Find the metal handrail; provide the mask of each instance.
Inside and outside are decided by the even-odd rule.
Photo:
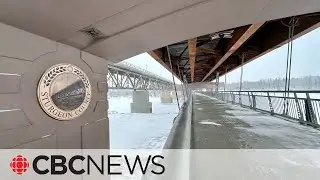
[[[259,92],[265,93],[269,92],[270,93],[283,93],[287,92],[292,93],[296,92],[297,93],[320,93],[320,90],[292,90],[288,91],[280,90],[260,90],[262,91],[258,90],[260,91],[252,90],[244,90],[240,91],[217,91],[220,92],[254,92],[261,93]]]
[[[192,111],[192,107],[193,99],[192,94],[189,94],[188,97],[187,101],[183,103],[182,107],[179,112],[179,113],[174,119],[173,126],[168,137],[166,142],[164,146],[164,149],[190,149],[191,147],[191,125]]]
[[[300,91],[238,91],[214,91],[200,92],[218,99],[236,104],[256,110],[267,112],[272,115],[276,115],[292,119],[297,120],[302,124],[310,125],[316,127],[320,127],[320,99],[311,98],[309,94],[319,94],[320,98],[320,91],[309,91],[304,90]],[[271,95],[275,92],[279,94],[287,92],[288,96]],[[299,97],[297,96],[302,94],[306,97]]]
[[[191,91],[186,87],[188,96],[188,100],[183,103],[182,107],[179,112],[179,113],[175,118],[171,129],[169,135],[163,148],[164,149],[162,153],[166,158],[162,160],[162,164],[166,164],[166,173],[160,176],[150,173],[148,173],[142,177],[142,180],[179,179],[188,179],[185,177],[190,177],[189,171],[183,167],[190,167],[191,153],[187,149],[191,149],[192,129],[191,131],[192,120],[193,98]],[[157,171],[158,166],[151,165],[150,169]],[[180,151],[175,151],[178,149]]]

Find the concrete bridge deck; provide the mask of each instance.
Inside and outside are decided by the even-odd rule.
[[[284,149],[288,148],[303,149],[318,149],[320,146],[320,131],[312,127],[301,125],[298,122],[287,120],[252,110],[247,108],[243,108],[238,105],[232,105],[208,96],[200,94],[194,94],[193,97],[192,133],[191,148],[194,149],[237,149],[241,148],[268,149]]]

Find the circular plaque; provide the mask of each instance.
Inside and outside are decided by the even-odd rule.
[[[91,97],[91,86],[88,78],[86,74],[79,68],[73,65],[69,64],[58,64],[49,68],[42,76],[40,80],[38,85],[37,94],[38,100],[43,110],[50,116],[55,119],[60,120],[70,120],[74,118],[78,117],[85,112],[88,107],[90,103]]]

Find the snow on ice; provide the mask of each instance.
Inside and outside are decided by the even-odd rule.
[[[111,97],[109,100],[110,107],[109,105],[110,133],[110,147],[113,149],[161,149],[165,143],[168,136],[173,123],[173,119],[174,119],[178,112],[178,108],[176,103],[168,104],[162,104],[159,97],[150,97],[150,102],[152,102],[153,110],[153,114],[130,113],[130,104],[132,101],[132,97]]]

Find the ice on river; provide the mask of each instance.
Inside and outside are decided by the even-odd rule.
[[[152,102],[153,110],[153,114],[134,113],[130,113],[130,104],[132,101],[132,97],[109,97],[109,113],[110,141],[110,147],[113,149],[161,149],[165,143],[171,129],[174,117],[178,114],[178,108],[176,103],[166,104],[162,104],[159,97],[150,97],[150,102]]]

